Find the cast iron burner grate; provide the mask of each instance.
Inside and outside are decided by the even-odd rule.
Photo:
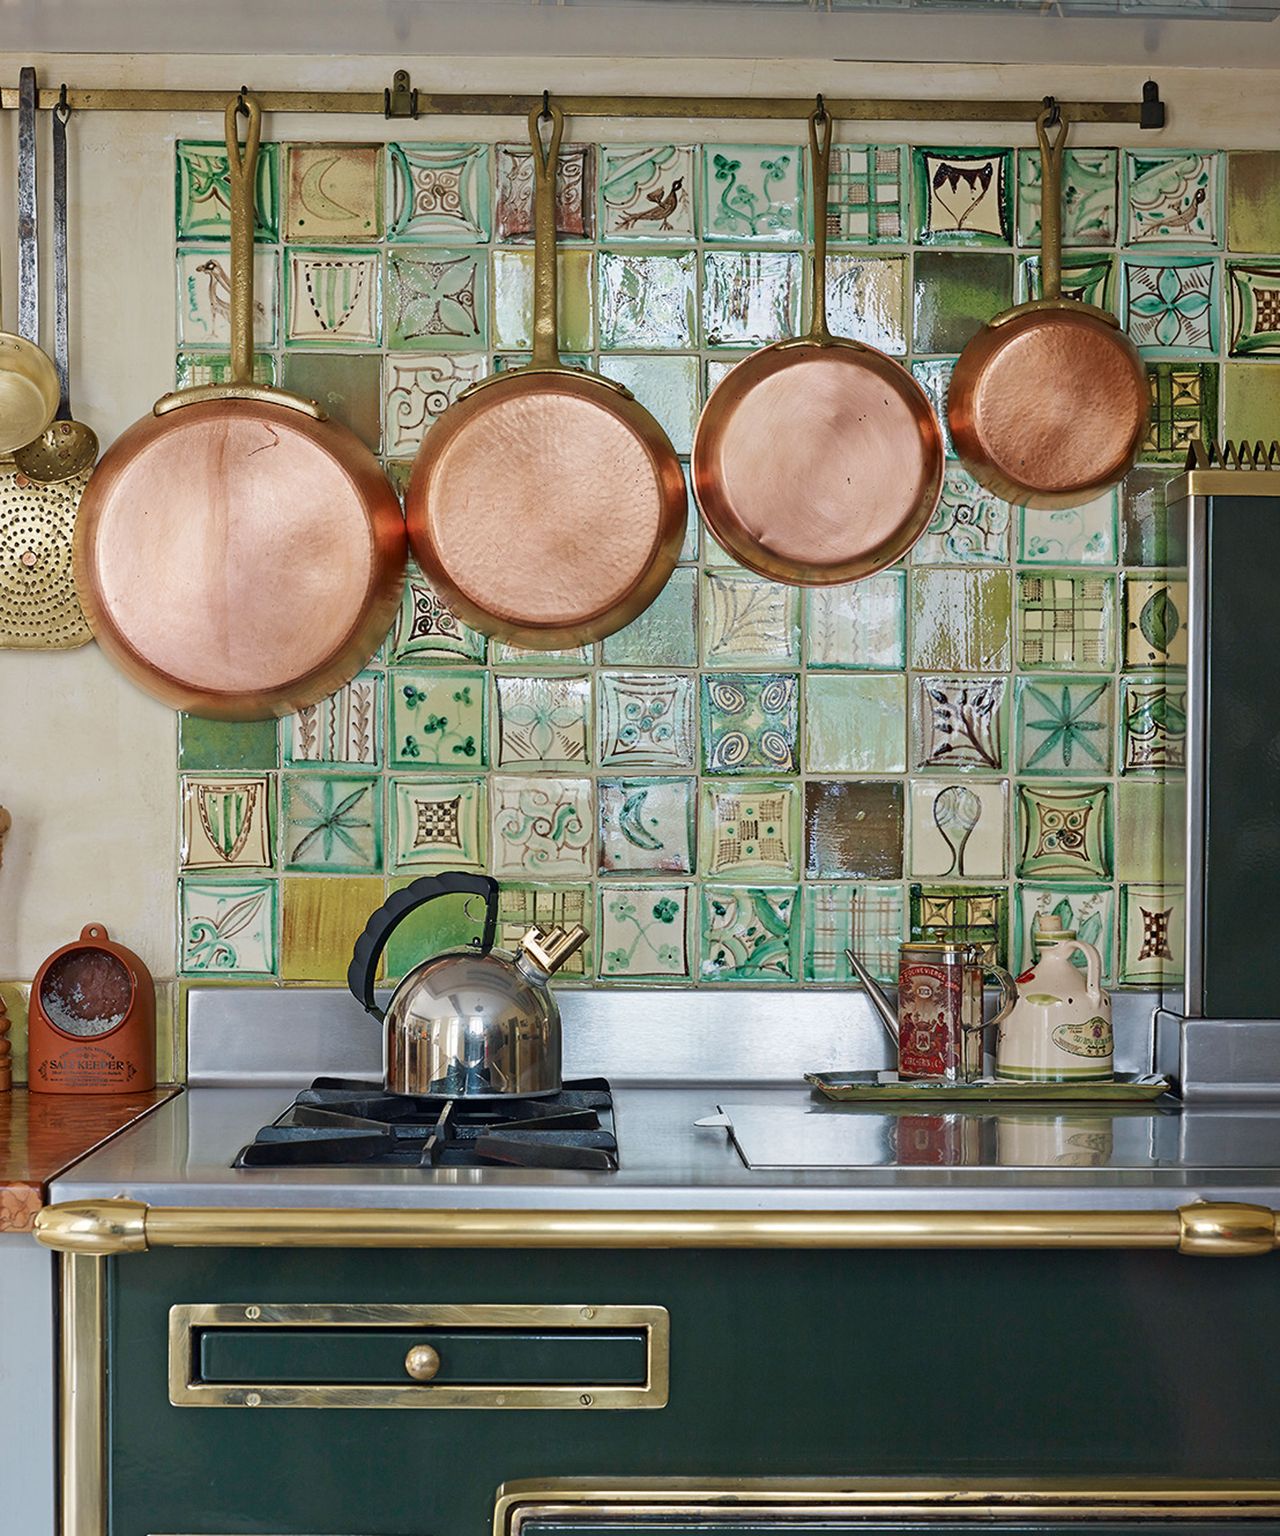
[[[611,1092],[605,1078],[571,1080],[554,1096],[501,1100],[463,1100],[387,1094],[368,1082],[318,1077],[273,1124],[261,1129],[253,1142],[239,1150],[233,1168],[348,1166],[395,1167],[470,1167],[511,1166],[531,1168],[615,1170],[619,1165]]]

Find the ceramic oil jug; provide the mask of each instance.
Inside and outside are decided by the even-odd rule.
[[[1113,1045],[1110,998],[1101,987],[1101,960],[1095,947],[1080,941],[1053,916],[1040,918],[1038,936],[1041,954],[1037,964],[1016,979],[1017,1001],[997,1023],[996,1077],[1023,1081],[1106,1080],[1113,1076]],[[1071,962],[1076,951],[1084,955],[1087,965],[1083,972]]]

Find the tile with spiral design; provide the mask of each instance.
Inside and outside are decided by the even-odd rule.
[[[491,872],[499,878],[513,876],[540,878],[586,878],[594,872],[595,825],[592,804],[592,783],[589,779],[538,777],[495,776],[490,783],[491,817]]]
[[[793,674],[736,674],[702,676],[702,739],[704,771],[711,774],[742,774],[761,771],[790,773],[797,770],[799,678]]]

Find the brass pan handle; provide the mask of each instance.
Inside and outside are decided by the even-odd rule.
[[[815,108],[809,118],[809,143],[813,183],[812,206],[813,236],[813,259],[810,340],[820,343],[832,340],[827,320],[826,299],[827,214],[830,158],[835,121],[827,111],[823,97],[819,93]]]
[[[405,1358],[405,1371],[413,1380],[424,1383],[433,1380],[439,1372],[442,1363],[439,1353],[433,1346],[426,1344],[416,1344],[409,1349]]]
[[[231,204],[230,275],[231,381],[238,386],[253,382],[254,249],[256,169],[261,131],[261,110],[256,100],[243,89],[225,108],[225,131]],[[248,125],[243,147],[239,140],[237,118],[242,113],[248,118]]]
[[[1042,165],[1041,212],[1041,299],[1056,302],[1061,297],[1061,197],[1063,160],[1069,124],[1061,105],[1053,97],[1047,97],[1035,121]],[[1058,127],[1057,137],[1051,143],[1048,130],[1055,123]]]
[[[528,119],[534,174],[534,264],[532,369],[560,367],[557,330],[556,178],[564,120],[562,110],[551,102],[544,91],[542,104],[531,110]],[[547,143],[543,141],[542,122],[549,119],[551,126]]]

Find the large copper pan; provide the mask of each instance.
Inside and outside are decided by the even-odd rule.
[[[151,415],[128,429],[100,461],[80,504],[73,552],[78,593],[95,636],[113,661],[138,685],[174,707],[214,718],[241,720],[283,715],[316,701],[353,676],[380,644],[399,601],[406,555],[404,527],[394,492],[370,451],[348,429],[332,421],[310,400],[252,384],[253,188],[261,118],[257,103],[245,96],[249,128],[242,153],[236,129],[238,100],[225,113],[231,192],[231,384],[191,389],[161,398]]]
[[[628,624],[651,603],[671,575],[684,534],[688,500],[675,451],[658,423],[624,388],[593,374],[561,365],[556,332],[555,175],[563,124],[561,110],[546,102],[530,114],[535,214],[534,338],[530,365],[490,377],[463,394],[428,431],[419,451],[405,500],[409,544],[428,578],[451,608],[475,628],[531,648],[556,649],[601,639]],[[549,144],[543,142],[541,122],[550,119]]]
[[[1147,424],[1150,392],[1139,352],[1111,313],[1094,306],[1061,298],[1061,173],[1068,124],[1057,104],[1048,99],[1036,122],[1042,161],[1042,208],[1041,299],[1017,306],[988,323],[967,345],[956,366],[948,391],[947,412],[954,448],[977,482],[1010,502],[1044,508],[1065,508],[1085,503],[1119,481],[1134,464]],[[1056,118],[1060,126],[1051,146],[1047,130]]]
[[[830,335],[825,302],[827,193],[832,123],[820,101],[810,120],[814,236],[811,327],[807,336],[772,344],[737,364],[716,387],[698,421],[692,453],[692,486],[703,516],[712,533],[737,561],[764,576],[795,585],[827,585],[865,577],[902,558],[926,529],[936,507],[942,483],[944,454],[940,425],[922,388],[898,362],[863,343]]]

